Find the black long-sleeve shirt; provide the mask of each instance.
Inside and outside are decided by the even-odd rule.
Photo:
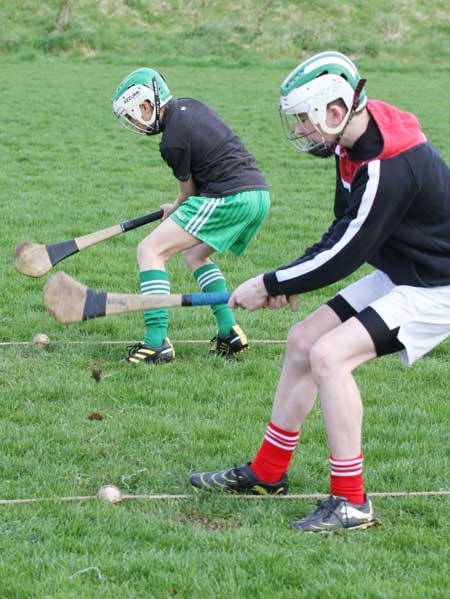
[[[350,151],[339,145],[336,152],[337,181],[334,208],[335,220],[319,242],[310,247],[303,255],[291,263],[263,276],[269,295],[290,295],[320,288],[342,279],[366,262],[386,273],[394,283],[423,287],[450,285],[450,170],[436,149],[426,139],[416,118],[382,102],[373,100],[367,103],[371,119],[367,130],[357,141]]]

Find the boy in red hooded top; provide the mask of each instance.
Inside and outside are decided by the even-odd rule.
[[[337,52],[323,52],[301,63],[282,83],[280,110],[288,140],[298,149],[320,157],[336,156],[335,220],[321,239],[290,264],[252,278],[239,286],[231,296],[230,305],[255,310],[262,307],[277,308],[285,306],[288,296],[318,289],[342,279],[366,262],[375,267],[373,272],[343,289],[333,298],[291,329],[288,336],[285,360],[274,402],[271,419],[262,444],[253,461],[228,470],[191,474],[190,483],[197,487],[252,493],[286,493],[288,489],[288,467],[299,437],[300,427],[320,397],[330,451],[330,496],[308,515],[290,524],[294,529],[310,532],[368,528],[376,522],[371,500],[365,492],[363,483],[362,424],[362,401],[352,370],[375,357],[396,352],[405,364],[410,365],[450,335],[450,170],[438,152],[426,139],[415,116],[380,101],[367,99],[363,81],[351,59]]]

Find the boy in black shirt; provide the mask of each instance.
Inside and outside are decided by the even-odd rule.
[[[163,222],[139,244],[137,251],[141,292],[145,294],[170,293],[170,284],[164,263],[174,255],[180,252],[203,292],[223,292],[227,290],[223,273],[209,257],[216,251],[223,253],[229,249],[237,255],[241,255],[267,216],[270,203],[268,187],[252,155],[247,151],[238,137],[212,109],[197,100],[186,98],[174,99],[162,75],[151,68],[140,68],[128,75],[113,93],[113,112],[127,128],[144,135],[162,134],[160,153],[178,181],[179,191],[174,203],[163,204]],[[146,329],[144,341],[132,347],[126,359],[129,364],[170,362],[176,354],[167,335],[168,321],[168,309],[147,310],[144,314]],[[218,330],[212,351],[216,355],[230,355],[247,350],[248,341],[241,328],[237,325],[231,308],[225,304],[212,307],[217,322]]]

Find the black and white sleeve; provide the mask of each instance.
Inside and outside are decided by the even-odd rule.
[[[269,295],[290,295],[309,291],[326,286],[346,277],[368,260],[392,233],[410,206],[415,194],[415,181],[405,160],[401,156],[387,161],[373,160],[359,169],[352,183],[347,208],[340,217],[336,219],[322,239],[310,248],[300,257],[291,263],[264,275],[264,282]]]

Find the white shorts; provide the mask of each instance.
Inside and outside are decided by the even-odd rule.
[[[402,285],[396,286],[387,275],[381,271],[377,270],[345,288],[338,294],[358,313],[368,307],[372,308],[390,330],[398,329],[397,338],[405,348],[398,352],[400,360],[407,365],[411,365],[418,359],[430,351],[440,343],[450,336],[450,286],[445,286],[426,288]]]

